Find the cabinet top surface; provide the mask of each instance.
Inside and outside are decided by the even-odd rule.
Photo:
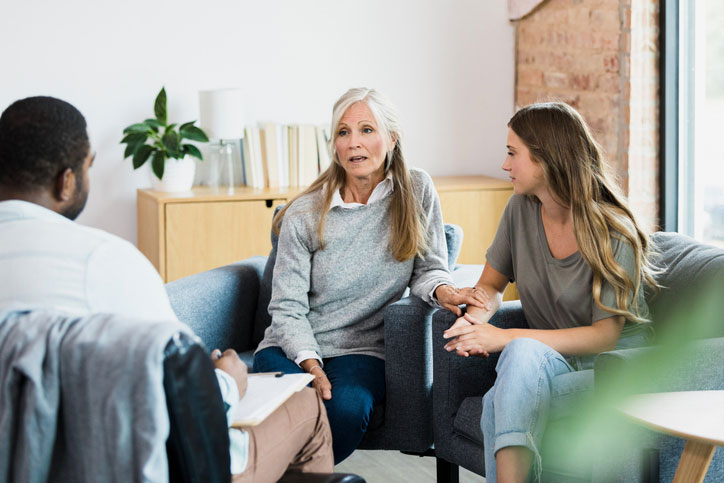
[[[231,190],[227,187],[216,188],[202,187],[194,187],[190,191],[174,193],[156,191],[151,189],[137,189],[138,196],[153,198],[156,202],[179,202],[212,201],[257,200],[279,198],[287,198],[296,195],[302,191],[304,187],[274,188],[266,188],[262,189],[243,186],[235,186]],[[441,192],[473,190],[512,190],[512,185],[509,181],[485,176],[438,176],[433,178],[436,189]]]
[[[296,187],[286,188],[266,188],[262,189],[243,186],[236,186],[231,189],[227,187],[218,188],[200,187],[193,187],[190,191],[171,193],[173,192],[162,192],[151,189],[137,189],[138,196],[150,197],[158,202],[179,202],[212,201],[255,200],[261,200],[279,198],[285,199],[291,196],[298,194],[303,188]]]
[[[512,183],[508,180],[479,175],[472,175],[468,176],[439,176],[433,177],[433,181],[437,190],[442,192],[443,191],[481,190],[512,190]]]

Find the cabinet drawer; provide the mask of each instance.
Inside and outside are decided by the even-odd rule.
[[[166,281],[169,282],[182,277],[231,263],[256,255],[268,255],[271,248],[270,235],[272,217],[276,206],[286,203],[286,199],[274,199],[270,204],[264,200],[167,203],[165,207],[166,233]]]

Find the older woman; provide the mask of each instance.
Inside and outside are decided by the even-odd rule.
[[[280,235],[269,310],[273,320],[255,354],[254,368],[258,371],[310,372],[316,376],[313,384],[324,400],[332,429],[335,463],[339,463],[353,452],[364,435],[373,406],[383,399],[385,392],[383,311],[386,306],[399,299],[408,285],[413,294],[432,304],[437,303],[459,314],[458,304],[469,304],[485,309],[488,297],[470,288],[456,290],[447,269],[445,238],[439,200],[429,176],[421,170],[407,169],[401,145],[401,132],[395,111],[383,97],[372,89],[351,89],[338,100],[333,109],[331,147],[333,163],[310,187],[279,212],[274,224]]]

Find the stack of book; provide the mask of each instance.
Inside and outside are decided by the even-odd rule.
[[[328,128],[311,125],[284,125],[270,122],[245,128],[245,137],[241,141],[241,155],[243,178],[243,184],[255,188],[284,188],[310,185],[319,175],[329,167],[331,160],[329,146],[330,133]]]

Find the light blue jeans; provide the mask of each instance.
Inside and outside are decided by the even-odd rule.
[[[519,338],[512,341],[502,351],[496,366],[497,375],[495,385],[483,396],[483,409],[481,424],[484,442],[485,471],[486,483],[493,483],[497,482],[495,454],[498,450],[511,446],[524,446],[534,454],[533,471],[537,476],[542,469],[539,448],[545,429],[551,402],[552,384],[554,377],[561,374],[592,368],[595,356],[575,357],[566,357],[539,341],[527,338]],[[649,333],[620,339],[617,348],[646,346]]]

